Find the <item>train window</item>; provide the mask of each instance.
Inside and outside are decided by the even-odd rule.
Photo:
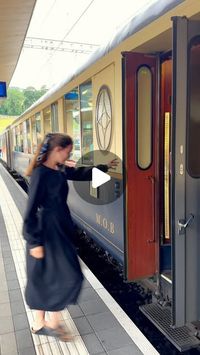
[[[136,102],[137,122],[137,162],[138,166],[142,169],[147,169],[151,165],[152,161],[152,74],[150,68],[146,66],[141,66],[137,72],[137,98]]]
[[[53,103],[51,106],[51,122],[52,132],[57,132],[59,131],[58,122],[58,103]]]
[[[26,126],[27,138],[27,145],[28,153],[31,153],[31,144],[30,129],[30,120],[28,119],[24,122],[26,122]]]
[[[17,151],[17,146],[16,137],[16,133],[15,126],[12,130],[13,144],[13,150],[16,151]]]
[[[16,151],[20,151],[20,133],[19,126],[17,126],[15,127],[16,137]]]
[[[92,164],[93,162],[93,127],[92,106],[92,86],[91,82],[87,82],[89,83],[82,84],[80,87],[80,101],[81,123],[81,138],[82,148],[83,164]]]
[[[32,131],[32,141],[33,149],[33,153],[35,153],[37,149],[37,140],[36,125],[36,118],[34,115],[31,119]]]
[[[101,151],[102,150],[108,150],[109,145],[110,145],[112,129],[112,110],[111,95],[110,90],[107,86],[103,85],[99,90],[96,102],[96,133],[98,145]]]
[[[65,95],[64,97],[65,101],[65,131],[71,135],[72,135],[74,143],[73,148],[73,154],[72,159],[76,161],[80,160],[81,154],[81,149],[80,134],[81,130],[80,125],[80,108],[79,91],[78,87],[76,87]]]
[[[188,119],[187,142],[187,168],[188,172],[191,176],[195,178],[200,177],[200,154],[196,153],[200,151],[200,97],[200,79],[199,81],[200,73],[200,37],[195,37],[191,42],[189,46],[189,56],[188,77],[189,81],[188,90],[188,108],[189,112]]]
[[[44,121],[44,133],[46,134],[51,132],[52,131],[51,128],[51,109],[49,105],[48,107],[44,109],[43,113]]]
[[[42,140],[41,131],[41,116],[40,112],[39,112],[35,114],[36,124],[36,131],[37,145],[39,145],[40,144]]]
[[[24,153],[28,154],[26,153],[28,153],[28,149],[27,136],[27,129],[26,122],[25,120],[22,124],[23,132],[23,149]]]
[[[19,151],[22,152],[24,151],[23,142],[23,125],[22,122],[19,126],[20,134],[20,142]]]

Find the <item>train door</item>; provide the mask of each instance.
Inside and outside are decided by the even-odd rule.
[[[171,214],[172,238],[173,284],[173,323],[179,327],[187,322],[195,321],[200,319],[200,304],[199,300],[200,294],[200,21],[190,21],[186,18],[175,17],[173,20],[173,109],[172,114],[173,118],[172,129],[172,206]]]
[[[158,252],[156,253],[157,248],[158,224],[159,224],[157,191],[158,187],[158,175],[156,170],[158,153],[158,142],[159,136],[157,132],[157,111],[156,106],[158,97],[157,93],[157,61],[156,57],[138,53],[128,52],[123,52],[123,96],[124,114],[123,157],[126,168],[125,220],[126,250],[125,256],[126,276],[129,281],[137,279],[152,276],[158,270],[157,263]]]
[[[161,85],[161,95],[160,100],[161,104],[160,117],[160,167],[159,171],[160,175],[160,188],[159,192],[160,198],[160,271],[161,280],[165,285],[165,290],[167,293],[167,297],[171,298],[171,286],[172,282],[171,267],[171,230],[170,219],[171,201],[170,197],[171,181],[170,165],[171,147],[171,123],[172,117],[171,113],[172,93],[172,54],[171,51],[160,56],[161,65],[160,63],[161,71],[160,69]]]

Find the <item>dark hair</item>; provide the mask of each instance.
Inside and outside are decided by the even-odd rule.
[[[73,144],[73,142],[72,138],[68,135],[60,133],[48,133],[44,138],[42,142],[37,148],[36,152],[33,158],[25,172],[26,177],[27,176],[31,176],[33,169],[43,164],[47,159],[51,151],[56,147],[66,148],[68,146]]]

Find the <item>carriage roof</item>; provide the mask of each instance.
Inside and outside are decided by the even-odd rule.
[[[168,11],[175,7],[186,0],[157,0],[156,2],[133,18],[127,23],[118,29],[117,33],[105,44],[96,50],[89,58],[85,63],[78,67],[74,70],[68,73],[68,74],[62,81],[55,85],[24,112],[21,116],[27,113],[46,100],[52,95],[58,91],[68,83],[74,79],[80,74],[101,58],[106,55],[123,41],[149,24],[154,21]],[[14,123],[20,119],[20,116],[18,118]]]

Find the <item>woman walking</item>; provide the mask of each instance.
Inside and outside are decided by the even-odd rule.
[[[36,310],[35,315],[35,321],[31,329],[34,334],[54,336],[64,341],[68,341],[72,339],[60,322],[60,312],[67,306],[76,302],[81,289],[83,278],[76,251],[72,243],[74,231],[73,224],[68,206],[66,202],[68,193],[68,187],[67,180],[75,180],[86,181],[92,179],[92,167],[87,168],[83,167],[77,168],[70,167],[63,165],[69,157],[73,147],[73,142],[70,136],[57,133],[47,134],[27,171],[26,175],[31,176],[27,208],[24,220],[23,231],[24,238],[27,242],[26,254],[27,270],[27,283],[25,293],[25,299],[30,308]],[[106,165],[98,165],[97,168],[105,172],[109,169],[117,165],[117,161],[112,161]],[[50,320],[46,322],[45,317],[45,311],[50,312]]]

